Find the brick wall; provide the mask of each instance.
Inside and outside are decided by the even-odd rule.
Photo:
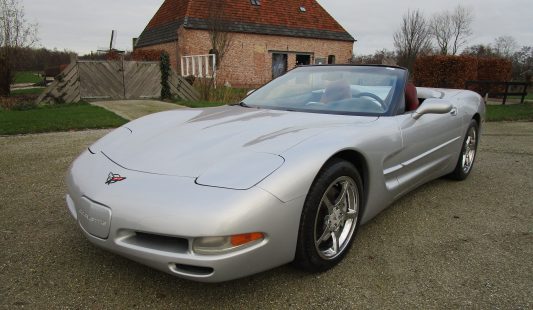
[[[233,87],[257,87],[272,79],[272,52],[286,53],[288,57],[288,70],[296,67],[296,57],[297,53],[311,54],[311,64],[315,64],[315,59],[320,58],[327,60],[329,55],[334,55],[337,63],[347,63],[352,55],[353,42],[277,36],[240,33],[233,33],[231,46],[224,58],[217,76],[218,83],[223,84],[228,81]],[[207,54],[211,48],[208,31],[184,29],[182,26],[178,31],[178,42],[146,47],[150,49],[164,49],[168,51],[174,69],[180,72],[178,55],[194,55]]]

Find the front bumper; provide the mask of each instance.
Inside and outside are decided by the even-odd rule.
[[[67,199],[68,208],[85,235],[93,244],[159,270],[187,279],[205,282],[217,282],[235,279],[263,271],[289,262],[294,259],[300,215],[304,197],[285,204],[263,189],[233,190],[196,185],[192,178],[150,174],[128,170],[113,163],[102,154],[92,154],[85,152],[73,164],[67,177],[68,192]],[[224,236],[258,231],[264,233],[266,237],[261,242],[234,252],[218,255],[200,255],[192,252],[192,240],[197,237]],[[127,177],[124,181],[106,185],[106,178],[110,172]]]

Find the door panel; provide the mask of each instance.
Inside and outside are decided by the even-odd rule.
[[[402,134],[403,144],[401,152],[398,153],[395,159],[395,165],[385,171],[389,178],[392,176],[396,177],[398,181],[397,195],[401,195],[424,183],[443,175],[450,166],[455,154],[459,149],[462,141],[461,126],[460,118],[452,113],[440,114],[427,114],[416,120],[412,118],[412,113],[396,116],[399,123],[399,128]]]

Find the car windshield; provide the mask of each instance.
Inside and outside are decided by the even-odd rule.
[[[398,98],[402,88],[406,71],[400,68],[377,66],[312,66],[297,68],[276,79],[254,92],[243,100],[243,104],[253,107],[309,112],[363,115],[385,115],[391,108],[392,104]]]

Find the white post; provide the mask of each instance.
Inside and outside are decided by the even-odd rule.
[[[216,54],[214,54],[212,55],[213,59],[213,77],[215,89],[216,89],[216,84],[217,86],[216,79]]]
[[[187,76],[191,75],[190,74],[189,69],[189,57],[186,57],[186,68]]]
[[[205,64],[206,78],[207,78],[211,77],[209,72],[210,72],[209,68],[210,64],[209,60],[209,56],[203,56],[207,59],[205,59]]]
[[[183,78],[184,74],[184,60],[182,59],[184,59],[182,56],[181,61],[181,75]]]
[[[195,63],[195,59],[196,58],[192,57],[192,75],[195,76],[196,76],[196,70],[195,72],[196,68]]]
[[[198,68],[199,72],[198,77],[202,78],[203,77],[202,58],[201,56],[198,56]]]

